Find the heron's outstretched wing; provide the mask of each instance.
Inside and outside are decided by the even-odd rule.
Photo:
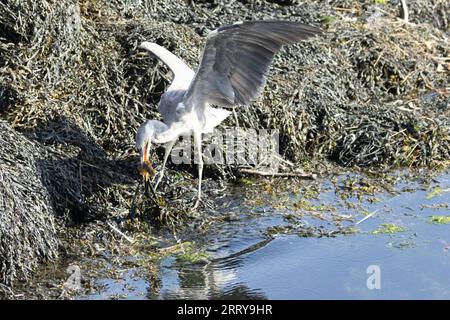
[[[185,104],[188,109],[208,103],[228,107],[248,104],[257,98],[265,85],[267,73],[275,53],[284,45],[295,43],[321,33],[319,28],[295,22],[285,21],[257,21],[239,23],[219,28],[209,34],[206,43],[200,65],[185,97]]]
[[[155,55],[161,60],[170,68],[174,75],[174,78],[168,90],[187,90],[195,74],[193,70],[186,65],[183,61],[173,54],[166,49],[154,43],[144,42],[138,47],[146,50],[151,52]]]

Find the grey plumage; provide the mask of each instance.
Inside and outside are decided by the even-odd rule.
[[[160,175],[156,183],[155,190],[162,178],[166,161],[175,142],[180,135],[194,133],[195,149],[201,154],[201,137],[202,133],[210,132],[229,115],[229,111],[210,106],[234,107],[249,104],[259,96],[266,82],[267,74],[275,54],[282,46],[298,42],[321,33],[320,29],[296,22],[282,21],[250,21],[221,27],[210,33],[207,39],[200,64],[195,74],[186,64],[170,52],[156,44],[146,42],[142,43],[140,47],[152,52],[168,65],[174,74],[174,80],[158,104],[158,109],[163,117],[164,123],[153,120],[145,122],[139,129],[136,138],[137,146],[141,153],[141,162],[145,159],[152,142],[159,143],[168,143]],[[200,200],[203,162],[200,156],[199,167],[199,178],[197,206]]]
[[[169,125],[175,122],[180,120],[180,110],[177,111],[178,104],[183,102],[187,90],[169,90],[161,96],[158,106],[158,110],[162,116],[165,123]]]
[[[283,21],[259,21],[255,22],[245,22],[219,28],[208,36],[200,65],[186,95],[186,109],[202,106],[206,103],[214,104],[225,107],[232,107],[240,105],[246,105],[254,101],[259,95],[265,84],[268,71],[275,54],[282,46],[298,42],[321,32],[319,28],[295,22]]]

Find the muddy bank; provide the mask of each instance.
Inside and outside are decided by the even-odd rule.
[[[135,49],[144,40],[155,42],[173,51],[195,68],[207,33],[220,25],[246,19],[289,19],[317,25],[325,31],[322,37],[284,49],[276,56],[263,97],[237,114],[239,126],[280,130],[280,150],[285,158],[300,166],[329,161],[340,166],[383,168],[402,166],[442,166],[450,158],[449,107],[449,78],[448,4],[444,1],[409,1],[410,23],[402,21],[400,2],[390,1],[375,6],[372,1],[282,1],[236,1],[231,3],[216,1],[193,1],[190,5],[183,1],[51,1],[1,1],[0,12],[0,113],[2,120],[0,156],[2,168],[1,218],[9,222],[0,224],[1,282],[9,284],[16,278],[26,278],[37,262],[55,258],[57,249],[56,224],[64,227],[125,215],[128,211],[138,176],[135,166],[134,136],[136,129],[145,118],[159,118],[155,105],[171,79],[167,68],[147,54]],[[185,196],[191,182],[170,191],[169,199]],[[165,217],[174,222],[185,198],[176,210],[167,210]],[[18,219],[24,220],[17,229],[9,227]],[[229,118],[225,126],[236,126],[235,119]],[[184,176],[172,178],[183,181]],[[21,190],[28,190],[22,197]]]

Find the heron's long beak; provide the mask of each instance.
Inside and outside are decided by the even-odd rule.
[[[141,149],[141,154],[139,170],[141,175],[143,176],[145,193],[149,198],[153,199],[153,201],[158,207],[158,203],[156,201],[157,197],[154,189],[151,183],[152,178],[157,174],[149,158],[150,151],[151,145],[150,141],[146,141],[142,150]]]
[[[150,143],[147,141],[146,141],[142,150],[141,159],[141,165],[143,165],[148,161],[149,157]]]

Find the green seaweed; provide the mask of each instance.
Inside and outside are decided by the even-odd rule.
[[[436,224],[450,224],[450,216],[431,216],[428,221],[429,223]]]
[[[439,186],[435,186],[428,194],[427,192],[426,199],[428,199],[429,200],[437,196],[441,196],[442,194],[446,192],[450,192],[450,188],[448,188],[444,189]]]
[[[326,15],[325,15],[321,17],[321,22],[326,25],[332,24],[336,19],[334,16]]]
[[[196,248],[195,244],[191,242],[185,242],[181,248],[181,252],[176,255],[176,257],[177,261],[185,263],[192,263],[207,262],[209,257],[209,256],[206,252],[202,250],[198,250],[198,248]]]
[[[244,185],[252,185],[253,183],[253,181],[247,178],[240,178],[238,181],[239,184]]]
[[[309,211],[317,211],[321,212],[326,211],[336,211],[337,209],[333,206],[329,204],[323,204],[315,205],[309,202],[304,199],[300,199],[300,200],[295,203],[294,202],[294,207],[300,210]]]
[[[388,224],[381,224],[381,226],[377,229],[370,233],[375,235],[378,234],[392,234],[400,232],[404,232],[406,229],[404,228],[391,223],[386,223]]]

